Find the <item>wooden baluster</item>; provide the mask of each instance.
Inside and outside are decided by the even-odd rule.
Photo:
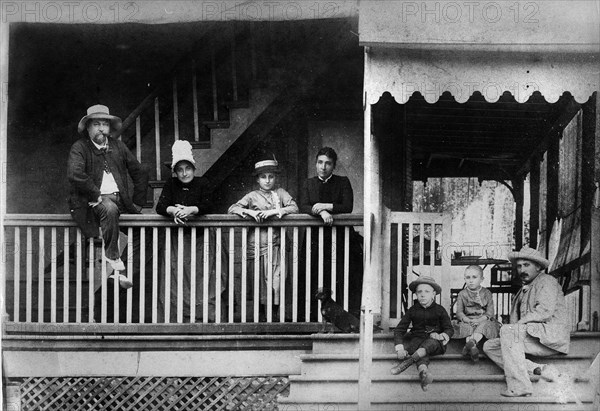
[[[197,237],[196,239],[197,232],[197,228],[192,226],[191,231],[191,247],[190,270],[190,323],[195,323],[196,319],[196,302],[197,272]]]
[[[411,307],[413,302],[412,293],[408,288],[408,284],[412,281],[413,275],[413,256],[414,252],[413,247],[414,224],[409,222],[408,227],[407,243],[408,245],[408,264],[406,284],[407,290],[407,308]]]
[[[20,258],[21,254],[20,249],[20,228],[15,226],[14,233],[14,280],[14,293],[13,316],[13,322],[19,322],[20,318],[19,313],[21,305],[20,304]]]
[[[349,302],[349,265],[350,233],[350,226],[346,226],[344,229],[344,272],[343,270],[344,282],[343,290],[344,298],[344,302],[343,306],[346,311],[348,310]]]
[[[27,226],[26,232],[27,236],[26,243],[26,322],[32,322],[32,308],[33,286],[33,255],[32,232],[32,228]]]
[[[171,290],[171,228],[167,227],[165,231],[165,273],[164,282],[165,280],[164,299],[165,303],[164,310],[165,323],[170,323]]]
[[[83,268],[82,264],[83,256],[83,249],[84,247],[82,235],[80,229],[76,228],[76,233],[76,282],[75,289],[76,287],[75,317],[75,321],[78,323],[82,322],[82,286]]]
[[[119,308],[120,304],[120,298],[119,300],[120,295],[119,291],[120,287],[119,282],[119,276],[120,272],[116,270],[112,272],[113,276],[113,323],[118,324],[120,320],[120,312]],[[103,264],[103,267],[106,267],[106,264]],[[105,321],[108,322],[108,317]],[[108,305],[107,308],[108,310]]]
[[[45,246],[44,235],[44,227],[40,227],[38,232],[39,236],[38,249],[38,316],[37,321],[41,323],[44,322],[44,289],[45,283],[44,268],[45,270],[44,263]]]
[[[183,285],[184,271],[184,260],[183,262],[184,254],[184,248],[183,227],[178,227],[178,234],[177,275],[177,323],[183,323],[183,303],[184,295],[183,297],[184,289]]]
[[[131,281],[133,281],[133,269],[134,263],[133,246],[133,227],[128,227],[127,235],[128,239],[127,249],[128,254],[127,261],[127,270],[126,274]],[[133,305],[133,287],[126,290],[126,323],[132,323]],[[143,247],[143,243],[140,243],[140,249],[144,248]],[[140,288],[140,295],[143,289],[144,288]],[[140,270],[140,278],[143,274]]]
[[[108,303],[107,298],[108,294],[107,275],[107,266],[105,256],[105,243],[103,239],[101,247],[101,259],[100,263],[101,271],[101,323],[107,323],[107,308]]]
[[[198,105],[197,82],[197,78],[195,60],[192,60],[192,87],[193,109],[194,131],[194,141],[199,142],[199,126]]]
[[[397,227],[397,255],[398,253],[397,262],[397,273],[396,271],[397,278],[396,291],[397,295],[396,306],[396,317],[401,319],[402,313],[402,298],[403,300],[402,285],[403,278],[402,271],[403,251],[402,240],[403,224],[398,222]]]
[[[215,262],[216,279],[215,284],[216,289],[215,292],[215,322],[220,324],[221,320],[221,303],[222,305],[221,296],[221,291],[222,285],[221,274],[224,267],[222,267],[222,260],[220,257],[220,253],[222,249],[222,230],[219,226],[216,230],[216,242],[215,251],[216,255]]]
[[[255,249],[254,258],[254,279],[253,283],[254,285],[253,302],[254,322],[259,322],[259,304],[260,296],[259,291],[260,283],[259,285],[260,267],[260,230],[256,226],[254,240],[255,238],[254,251]]]
[[[218,115],[218,110],[217,87],[216,71],[215,60],[215,56],[214,45],[211,45],[211,68],[212,86],[213,108],[213,119],[216,123],[219,120]]]
[[[50,322],[55,323],[57,318],[57,231],[56,227],[51,227],[51,242],[50,246],[51,250],[51,256],[50,263],[51,267],[50,294]]]
[[[235,30],[235,26],[231,25],[231,65],[231,66],[233,101],[238,102],[238,88],[237,84],[236,61],[236,45]]]
[[[70,235],[69,228],[65,226],[63,237],[63,322],[68,324],[69,320],[69,304],[70,282],[70,263],[69,259],[70,255]]]
[[[159,100],[156,96],[154,105],[155,109],[154,111],[155,125],[155,144],[156,166],[156,176],[157,180],[161,180],[161,163],[160,159],[161,155],[160,150],[160,121]]]
[[[247,266],[248,258],[247,260],[248,243],[247,239],[248,235],[248,230],[247,226],[242,228],[241,265],[241,322],[246,323],[247,313]]]
[[[266,314],[267,316],[267,322],[270,323],[272,322],[273,289],[273,258],[274,260],[273,251],[273,227],[268,227],[267,230],[267,280],[266,288],[267,300]],[[260,287],[264,286],[262,283]]]
[[[92,323],[94,320],[94,264],[95,255],[94,244],[94,239],[90,237],[88,247],[89,247],[88,258],[88,322]]]
[[[140,273],[139,296],[139,323],[145,323],[145,297],[146,285],[145,266],[146,258],[145,254],[146,250],[146,227],[140,227]]]
[[[334,296],[334,300],[339,302],[342,297],[344,297],[344,303],[346,300],[345,296],[337,295],[337,274],[336,270],[337,266],[337,227],[332,227],[331,232],[331,249],[330,247],[331,253],[331,289]]]
[[[279,322],[285,322],[285,293],[286,289],[285,285],[286,271],[286,228],[281,226],[280,232],[281,243],[280,250],[280,283],[279,287],[280,291],[279,293],[280,297],[279,306]]]
[[[178,99],[177,84],[177,80],[176,76],[174,76],[172,81],[173,97],[173,110],[174,132],[174,138],[175,140],[179,140],[179,120]]]
[[[140,162],[141,162],[141,133],[141,120],[140,116],[137,116],[136,119],[136,157],[139,163]]]
[[[235,288],[234,275],[234,268],[235,246],[234,242],[235,240],[234,236],[235,232],[234,228],[229,228],[229,244],[228,257],[229,293],[229,314],[228,316],[230,324],[234,322],[234,310],[235,306],[234,295]],[[220,258],[220,254],[218,252],[216,258]]]
[[[293,267],[292,268],[293,273],[292,284],[293,295],[292,296],[292,322],[298,322],[298,284],[299,246],[299,231],[298,227],[294,227],[293,232],[292,263]]]
[[[152,242],[153,246],[152,269],[152,323],[158,323],[158,298],[159,300],[158,291],[158,231],[158,227],[153,227],[152,233],[153,237]]]
[[[208,323],[208,314],[209,308],[208,304],[209,296],[209,277],[210,273],[209,268],[209,241],[209,230],[206,226],[204,229],[203,242],[203,292],[202,299],[203,305],[202,309],[203,315],[203,323]]]
[[[310,226],[306,228],[306,251],[305,274],[306,287],[305,290],[305,321],[310,323],[311,295],[311,243],[312,238],[311,235],[312,229]]]
[[[324,272],[324,228],[319,226],[318,233],[318,283],[317,288],[323,288]],[[321,302],[319,299],[317,308],[318,314],[318,321],[320,322],[322,321],[321,306]],[[334,292],[336,290],[331,290]]]
[[[256,45],[256,29],[255,24],[253,21],[250,28],[251,32],[250,37],[250,54],[251,72],[252,82],[255,82],[257,79],[257,68]]]

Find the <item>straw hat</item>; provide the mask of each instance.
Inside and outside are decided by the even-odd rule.
[[[543,257],[540,252],[525,245],[520,251],[513,251],[508,254],[508,259],[513,263],[515,263],[517,259],[523,259],[535,262],[537,263],[545,269],[549,266],[549,260]]]
[[[86,128],[86,124],[88,120],[93,119],[105,119],[110,121],[111,127],[111,134],[120,131],[122,126],[122,120],[116,116],[110,115],[108,107],[100,104],[91,106],[87,110],[87,115],[80,120],[78,124],[78,131],[81,135]]]
[[[435,281],[432,277],[428,276],[420,276],[419,278],[413,281],[409,284],[409,288],[413,293],[416,292],[416,289],[418,285],[422,284],[426,284],[432,286],[436,292],[436,293],[440,294],[442,290],[440,286]]]
[[[269,156],[271,157],[266,157],[255,163],[253,175],[257,176],[260,174],[269,172],[274,173],[280,173],[279,165],[274,155]]]

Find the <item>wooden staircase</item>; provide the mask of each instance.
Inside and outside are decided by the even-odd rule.
[[[572,334],[570,355],[531,359],[540,363],[554,364],[566,376],[558,382],[540,381],[534,384],[534,395],[530,397],[506,398],[499,394],[506,386],[502,370],[482,354],[479,363],[474,363],[460,354],[463,340],[451,340],[446,354],[432,359],[430,367],[434,380],[426,392],[422,391],[416,367],[412,367],[400,375],[390,375],[390,369],[396,362],[392,334],[375,334],[373,344],[373,351],[371,395],[372,410],[487,410],[505,409],[534,410],[597,410],[594,400],[595,389],[589,380],[573,381],[585,373],[600,350],[600,333],[585,332]],[[358,392],[358,364],[359,342],[358,335],[346,334],[315,334],[313,338],[313,353],[301,355],[301,374],[290,376],[290,396],[279,398],[279,411],[318,409],[357,410]],[[556,401],[568,401],[563,404]]]
[[[288,27],[263,26],[233,22],[228,25],[216,27],[206,32],[189,53],[177,61],[169,73],[163,74],[153,89],[123,122],[121,138],[151,172],[151,183],[156,201],[166,179],[170,174],[171,146],[176,139],[184,139],[191,142],[196,163],[196,176],[205,176],[210,183],[208,189],[213,190],[266,138],[273,129],[310,91],[318,77],[325,74],[333,61],[359,45],[354,38],[348,38],[345,22],[317,31],[307,22],[292,33]]]

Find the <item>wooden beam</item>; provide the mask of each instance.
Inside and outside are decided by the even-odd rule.
[[[555,121],[545,133],[545,137],[530,155],[521,168],[517,171],[517,175],[526,175],[531,166],[531,162],[540,157],[551,146],[553,141],[560,139],[565,126],[568,125],[571,120],[577,113],[582,106],[572,98],[568,102],[556,121]]]
[[[524,194],[524,185],[522,179],[517,178],[512,180],[513,191],[513,195],[515,200],[515,235],[514,233],[515,247],[517,249],[521,249],[523,245],[523,216]]]
[[[595,92],[595,148],[594,177],[594,198],[592,206],[591,225],[591,273],[590,286],[591,294],[590,317],[595,324],[591,324],[598,330],[598,317],[600,314],[600,93]]]
[[[529,232],[529,247],[536,249],[537,247],[537,238],[539,226],[539,203],[540,181],[540,166],[539,159],[533,159],[530,174],[530,209]]]
[[[0,248],[0,255],[2,256],[0,264],[0,299],[0,321],[5,322],[8,318],[5,305],[6,299],[6,245],[4,222],[7,204],[6,198],[7,194],[7,159],[8,121],[7,117],[8,113],[9,55],[9,34],[10,36],[9,24],[4,17],[0,21]]]

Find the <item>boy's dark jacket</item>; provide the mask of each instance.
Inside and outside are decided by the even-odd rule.
[[[394,336],[395,344],[402,344],[405,336],[416,337],[425,337],[434,332],[439,333],[445,333],[451,338],[454,331],[448,314],[444,307],[434,302],[428,308],[423,308],[417,300],[413,306],[409,308],[407,312],[402,318],[394,330]],[[407,331],[412,322],[412,328],[407,334]]]

